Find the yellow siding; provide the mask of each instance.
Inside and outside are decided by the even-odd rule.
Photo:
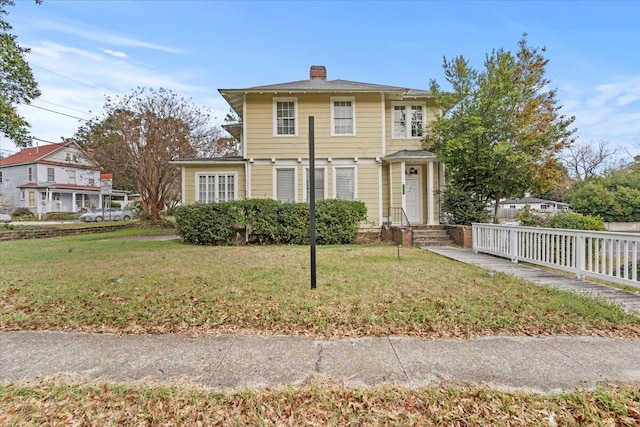
[[[187,204],[196,202],[196,193],[197,189],[196,180],[196,174],[200,174],[233,173],[237,173],[236,192],[236,200],[244,199],[246,194],[245,191],[245,172],[244,165],[212,165],[210,166],[186,166],[184,177],[185,181],[184,186],[185,192],[184,199]]]
[[[357,167],[357,187],[358,195],[357,199],[363,201],[367,206],[367,223],[362,225],[363,228],[379,227],[379,207],[378,164],[364,164]]]
[[[257,159],[285,159],[308,158],[308,117],[312,114],[315,118],[315,140],[316,158],[357,157],[365,157],[374,158],[382,155],[380,94],[355,94],[356,136],[331,136],[331,94],[302,94],[275,96],[284,98],[295,97],[298,103],[298,137],[283,136],[273,137],[273,94],[247,94],[247,111],[245,115],[247,157]]]
[[[392,185],[392,190],[391,207],[397,208],[402,207],[402,192],[403,188],[402,183],[401,163],[395,163],[390,167],[392,167],[391,176],[392,180],[391,187]]]
[[[269,199],[273,198],[273,167],[270,165],[254,165],[251,166],[251,197],[261,199]]]
[[[383,210],[382,214],[384,218],[389,216],[390,200],[390,196],[389,190],[390,192],[389,179],[389,164],[383,165],[382,172],[382,188]]]

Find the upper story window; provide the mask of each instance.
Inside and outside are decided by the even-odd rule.
[[[76,184],[76,170],[74,170],[70,169],[69,171],[68,169],[68,183],[71,184]]]
[[[47,168],[47,182],[55,182],[55,169],[53,168]]]
[[[28,182],[32,182],[34,181],[33,176],[33,169],[32,167],[28,167]]]
[[[2,171],[0,171],[0,183],[2,183],[3,182]]]
[[[332,125],[331,134],[332,136],[343,135],[355,135],[355,97],[331,97],[331,117]]]
[[[418,103],[402,102],[392,103],[393,108],[392,113],[392,133],[393,131],[392,137],[396,139],[421,138],[423,135],[425,115],[425,108],[424,104]]]
[[[297,136],[298,131],[297,108],[297,98],[274,98],[273,108],[274,126],[274,136]]]

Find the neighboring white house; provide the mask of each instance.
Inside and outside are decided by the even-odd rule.
[[[564,210],[572,210],[569,204],[565,203],[532,197],[522,197],[524,198],[510,199],[506,199],[499,202],[498,218],[507,219],[513,219],[525,206],[529,206],[531,212],[534,213],[555,214]]]
[[[36,215],[59,211],[76,212],[83,209],[102,208],[102,201],[100,183],[100,166],[79,146],[73,142],[64,142],[25,149],[0,161],[0,212],[12,213],[16,208],[27,208]]]

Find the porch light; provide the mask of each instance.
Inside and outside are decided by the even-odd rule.
[[[418,174],[418,170],[416,168],[412,167],[404,172],[406,173],[404,174],[409,175],[416,175]]]

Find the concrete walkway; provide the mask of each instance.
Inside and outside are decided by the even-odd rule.
[[[509,260],[485,254],[475,253],[471,250],[454,247],[425,247],[431,252],[462,262],[478,266],[489,270],[517,276],[534,283],[545,285],[558,289],[578,293],[582,293],[607,300],[619,305],[628,312],[640,313],[640,293],[635,293],[585,280],[580,280],[561,274],[525,265],[521,263],[513,263]]]
[[[482,384],[496,389],[547,392],[593,387],[600,383],[640,384],[640,339],[581,337],[489,337],[470,339],[425,340],[401,337],[372,337],[352,339],[323,340],[294,336],[267,336],[251,335],[190,338],[178,335],[123,335],[54,332],[46,331],[0,332],[0,382],[22,381],[43,377],[54,377],[76,380],[102,380],[116,382],[152,381],[162,383],[184,381],[218,389],[239,389],[286,385],[296,386],[316,377],[336,379],[350,386],[374,386],[386,383],[410,387],[449,383],[473,385]],[[575,279],[459,248],[429,248],[435,253],[493,270],[516,275],[538,283],[576,292],[588,292],[620,303],[629,310],[640,309],[640,297],[635,294]]]
[[[483,384],[496,389],[547,392],[593,387],[599,383],[640,384],[640,340],[585,337],[490,337],[467,340],[425,340],[397,337],[320,340],[304,337],[282,336],[228,336],[201,338],[191,338],[175,335],[122,336],[107,334],[41,332],[0,332],[0,381],[22,381],[40,377],[54,377],[76,380],[103,380],[116,382],[151,381],[162,383],[185,381],[218,389],[234,389],[255,388],[278,385],[299,385],[314,377],[337,379],[350,386],[373,386],[387,383],[409,387],[418,387],[443,383],[468,384]]]

